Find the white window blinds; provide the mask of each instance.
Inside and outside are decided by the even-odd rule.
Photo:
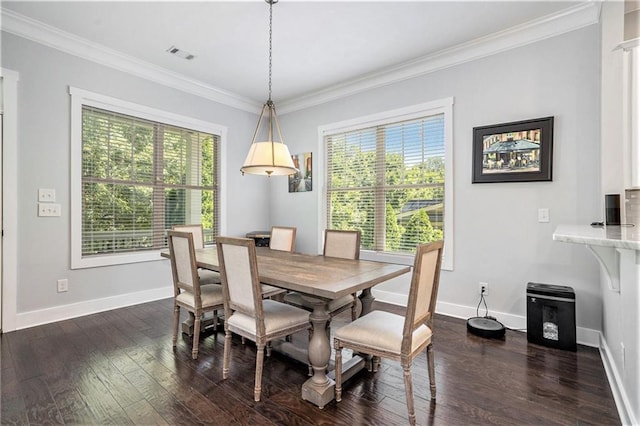
[[[443,239],[444,221],[445,156],[445,115],[441,113],[420,118],[384,124],[325,136],[327,167],[327,227],[335,229],[359,229],[362,233],[362,249],[391,253],[414,253],[417,244]]]
[[[82,111],[82,256],[150,250],[166,247],[165,231],[175,224],[202,223],[205,233],[205,241],[210,243],[219,231],[219,136],[147,120],[84,105]]]

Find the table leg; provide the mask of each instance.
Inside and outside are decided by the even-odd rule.
[[[304,383],[302,387],[302,398],[313,403],[321,408],[334,399],[335,395],[335,382],[327,376],[326,372],[329,365],[331,353],[331,348],[327,331],[327,325],[330,320],[330,316],[328,312],[326,303],[322,302],[316,304],[313,311],[310,315],[310,319],[313,329],[312,337],[309,343],[308,351],[309,355],[309,361],[313,369],[313,376]]]
[[[182,333],[189,335],[187,336],[192,336],[193,334],[194,320],[195,318],[193,313],[192,312],[188,312],[189,316],[185,321],[183,321],[181,325]]]
[[[367,288],[362,291],[359,297],[361,302],[362,307],[361,316],[371,312],[373,303],[375,299],[372,294],[371,288]],[[372,356],[367,354],[358,354],[364,359],[368,367],[367,367],[369,371],[377,371],[377,367],[380,361],[379,357]]]
[[[372,288],[365,288],[359,296],[360,302],[361,300],[362,309],[360,317],[372,311],[372,305],[375,299],[372,294],[371,289]]]

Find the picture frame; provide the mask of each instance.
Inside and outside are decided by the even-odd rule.
[[[519,182],[544,181],[552,181],[552,166],[553,130],[554,116],[473,128],[473,174],[472,183]]]
[[[307,152],[305,153],[291,155],[293,163],[298,170],[298,172],[288,176],[288,184],[289,192],[308,192],[312,191],[312,152]]]

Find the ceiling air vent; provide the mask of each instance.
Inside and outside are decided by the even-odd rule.
[[[180,49],[174,46],[171,46],[170,48],[166,50],[168,52],[179,57],[187,60],[191,60],[195,58],[195,55],[192,54],[186,51]]]

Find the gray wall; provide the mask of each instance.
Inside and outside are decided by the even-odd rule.
[[[224,207],[228,219],[227,235],[240,235],[257,228],[268,228],[270,221],[264,207],[268,205],[268,182],[262,178],[250,176],[241,177],[239,171],[249,146],[257,116],[153,83],[2,32],[2,67],[19,72],[18,95],[19,120],[18,129],[18,206],[4,206],[18,209],[17,313],[21,313],[171,286],[170,269],[166,260],[100,268],[70,270],[70,97],[67,90],[70,85],[127,101],[219,124],[228,127],[227,152],[228,203]],[[57,218],[42,218],[37,216],[37,188],[52,188],[56,190],[56,201],[62,205],[62,216]],[[56,279],[69,278],[69,292],[56,293]]]
[[[574,286],[577,296],[577,324],[588,329],[601,330],[601,304],[597,263],[583,247],[553,242],[552,234],[557,224],[585,224],[600,218],[599,191],[599,27],[593,26],[520,48],[304,110],[287,114],[281,118],[284,134],[292,153],[318,151],[318,126],[401,107],[454,96],[454,270],[442,272],[438,304],[447,312],[463,316],[476,309],[478,282],[484,281],[490,284],[489,307],[492,313],[505,313],[507,322],[526,316],[525,288],[528,281]],[[472,127],[535,118],[555,116],[553,182],[471,184],[472,160]],[[314,193],[288,193],[285,184],[272,187],[271,217],[273,223],[298,226],[297,247],[300,251],[317,252],[319,233],[317,227],[319,211],[317,192],[322,187],[322,171],[314,170]],[[396,282],[377,287],[390,292],[406,293],[406,284]],[[550,223],[537,223],[537,208],[550,209]]]
[[[522,318],[525,314],[524,288],[528,280],[570,285],[577,289],[579,326],[600,330],[601,312],[596,263],[583,248],[552,242],[551,235],[557,223],[587,223],[600,217],[597,189],[599,185],[599,33],[597,25],[538,43],[280,117],[285,139],[293,153],[318,150],[317,126],[449,96],[454,96],[454,228],[454,271],[443,273],[440,300],[449,311],[468,312],[477,304],[477,283],[484,280],[490,284],[489,308],[493,311]],[[2,35],[2,66],[19,72],[19,180],[18,313],[168,286],[169,276],[167,262],[159,262],[69,271],[69,85],[228,126],[228,235],[241,235],[250,230],[267,229],[272,225],[298,226],[297,249],[304,252],[316,252],[318,243],[318,196],[321,178],[316,168],[314,192],[288,194],[285,178],[240,177],[238,171],[247,149],[255,122],[255,116],[140,79],[7,34]],[[471,134],[474,126],[555,115],[554,182],[471,185]],[[36,217],[37,188],[55,188],[64,212],[62,218],[40,218]],[[551,223],[537,224],[537,208],[550,208]],[[58,278],[69,278],[70,292],[56,294],[55,283]],[[405,294],[406,283],[392,283],[385,290]]]

